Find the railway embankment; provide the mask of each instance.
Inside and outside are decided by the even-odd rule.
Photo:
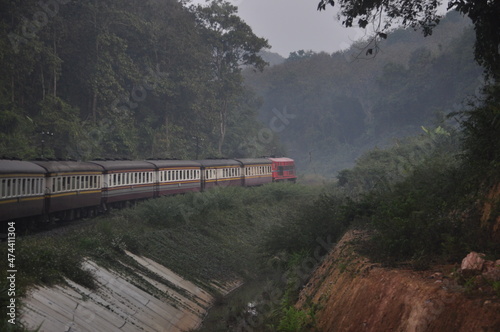
[[[284,184],[273,184],[256,188],[233,187],[144,201],[131,208],[110,211],[107,215],[73,224],[47,232],[21,237],[16,240],[16,331],[35,330],[48,331],[184,331],[196,329],[204,320],[208,310],[241,284],[259,276],[261,265],[260,247],[263,237],[272,225],[282,219],[288,209],[301,200],[306,189],[300,185]]]

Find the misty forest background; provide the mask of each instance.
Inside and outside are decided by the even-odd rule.
[[[394,138],[424,133],[422,127],[457,126],[446,114],[463,109],[467,96],[476,94],[483,81],[482,70],[473,59],[474,32],[468,19],[452,11],[427,39],[411,29],[393,31],[386,40],[378,39],[372,54],[366,51],[370,44],[367,38],[356,41],[349,49],[331,54],[298,50],[285,59],[270,50],[267,41],[254,35],[250,28],[237,15],[237,8],[219,0],[206,7],[183,5],[176,0],[135,2],[111,0],[96,2],[48,2],[42,7],[38,1],[11,1],[1,0],[0,40],[0,156],[29,159],[42,157],[87,160],[95,158],[166,158],[195,159],[209,157],[252,157],[266,155],[286,155],[296,159],[301,173],[314,173],[332,178],[338,171],[351,166],[364,151],[394,144]]]
[[[50,237],[49,244],[37,241],[21,245],[21,257],[34,254],[19,285],[61,281],[61,275],[92,288],[92,277],[79,264],[84,258],[107,259],[125,256],[123,248],[154,258],[193,279],[239,275],[248,280],[277,276],[271,287],[283,290],[278,309],[262,320],[266,331],[303,331],[314,324],[315,303],[306,311],[294,307],[300,290],[296,268],[317,249],[317,239],[328,235],[334,243],[348,228],[366,229],[371,236],[360,249],[375,262],[425,269],[436,263],[457,263],[470,251],[481,252],[496,260],[500,254],[500,127],[500,70],[498,2],[458,1],[455,9],[474,20],[473,24],[459,12],[449,12],[426,38],[411,29],[385,30],[358,40],[348,49],[331,54],[297,50],[286,58],[274,53],[265,39],[257,37],[237,15],[237,8],[224,1],[216,0],[203,7],[175,0],[150,0],[138,1],[0,0],[0,156],[19,158],[70,158],[80,160],[99,158],[160,158],[255,157],[265,155],[284,155],[294,158],[303,184],[280,183],[256,188],[232,188],[158,199],[104,216],[90,232],[82,228],[65,240]],[[206,327],[205,331],[228,330],[255,297],[249,297],[230,305],[215,304],[227,311],[211,319],[221,328]],[[485,280],[460,279],[456,281],[479,294],[500,296],[500,281],[487,284]],[[404,2],[410,9],[397,14],[418,18],[418,2]],[[303,185],[315,180],[334,179],[318,186]],[[273,271],[276,261],[287,273]],[[363,2],[370,9],[378,2]],[[191,222],[184,220],[187,206]],[[331,0],[321,0],[320,5],[332,4]]]

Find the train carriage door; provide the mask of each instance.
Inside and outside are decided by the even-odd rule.
[[[201,188],[200,188],[202,192],[205,191],[206,184],[207,178],[207,174],[206,168],[202,165],[201,164],[200,171],[200,180]]]
[[[109,192],[110,180],[110,174],[106,171],[102,176],[102,188],[101,192],[102,192],[101,196],[102,204],[104,207],[107,202]]]

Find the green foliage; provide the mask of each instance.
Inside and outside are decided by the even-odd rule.
[[[363,29],[371,22],[376,26],[377,37],[387,38],[386,32],[390,31],[391,25],[395,23],[406,27],[421,28],[425,36],[431,35],[442,18],[437,13],[438,6],[442,3],[432,0],[404,1],[400,0],[380,1],[371,1],[360,3],[356,1],[342,0],[336,2],[340,8],[340,16],[345,18],[341,23],[347,27],[351,27],[356,23]],[[488,73],[497,78],[500,73],[500,56],[498,50],[498,46],[500,42],[500,25],[496,18],[500,13],[500,5],[495,1],[456,0],[448,2],[448,9],[456,10],[471,19],[476,33],[475,52],[476,61],[484,67]],[[318,10],[325,10],[327,5],[335,6],[335,0],[319,0]],[[380,25],[381,17],[385,17],[383,26]]]
[[[477,106],[470,110],[462,113],[463,118],[464,138],[463,142],[464,150],[464,164],[469,174],[476,179],[475,183],[488,179],[493,183],[499,179],[497,170],[500,162],[500,85],[495,83],[486,87],[484,91],[484,100],[476,100]]]
[[[59,240],[55,238],[43,239],[19,240],[16,249],[17,254],[24,259],[16,260],[16,266],[22,273],[22,278],[19,285],[21,289],[30,284],[45,284],[50,285],[63,282],[63,277],[67,278],[82,285],[92,289],[94,286],[93,278],[90,272],[82,268],[83,258],[80,251],[74,245],[73,241],[63,240]]]
[[[277,330],[285,332],[300,332],[304,331],[309,328],[310,323],[312,320],[309,313],[295,308],[292,306],[287,308],[283,309],[282,318],[280,322]]]
[[[236,7],[221,1],[213,2],[207,7],[187,7],[186,3],[175,0],[159,1],[146,1],[139,6],[128,1],[68,2],[54,7],[45,22],[32,31],[34,14],[45,14],[36,0],[3,2],[0,18],[0,58],[3,64],[0,72],[0,155],[27,158],[41,157],[42,153],[41,132],[54,132],[53,139],[43,143],[43,157],[74,159],[172,157],[188,159],[199,159],[221,151],[222,146],[218,131],[220,102],[225,99],[224,121],[228,133],[257,132],[262,126],[255,119],[255,103],[246,103],[240,98],[244,89],[240,72],[240,65],[263,67],[264,61],[257,55],[261,48],[267,46],[267,42],[253,34],[250,28],[235,15]],[[210,29],[200,21],[223,25],[226,32]],[[238,146],[243,140],[243,135],[231,135],[231,144]],[[247,116],[237,114],[241,108],[246,108]],[[235,147],[227,147],[227,153],[236,151]],[[224,64],[219,68],[213,68],[218,64]]]
[[[427,160],[434,159],[443,166],[453,165],[457,163],[457,156],[460,152],[459,147],[459,142],[461,135],[452,129],[447,130],[439,126],[433,129],[422,128],[425,133],[418,136],[411,137],[397,141],[395,145],[386,149],[375,149],[367,152],[360,157],[357,161],[356,166],[351,169],[342,170],[338,175],[338,183],[350,197],[357,197],[361,194],[368,192],[376,192],[381,193],[391,190],[392,186],[408,177]]]
[[[271,255],[275,255],[284,252],[291,254],[304,251],[312,252],[319,246],[318,239],[333,241],[334,242],[341,236],[353,221],[355,217],[353,203],[350,199],[332,194],[321,194],[318,198],[302,204],[295,209],[291,209],[286,215],[282,222],[277,224],[272,227],[266,237],[263,249],[266,254]]]

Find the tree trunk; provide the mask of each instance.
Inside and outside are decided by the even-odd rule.
[[[41,72],[41,77],[42,93],[42,100],[45,100],[45,96],[46,92],[45,90],[44,73],[43,66],[44,65],[40,64]]]
[[[53,70],[53,96],[56,97],[57,95],[57,75],[56,66],[54,63]],[[54,40],[53,44],[54,52],[54,58],[58,58],[57,57],[56,38],[55,33],[54,31]]]
[[[222,147],[224,143],[226,131],[227,119],[227,99],[225,99],[222,104],[222,105],[221,109],[219,113],[220,117],[220,134],[218,146],[218,152],[221,157],[222,155]]]

